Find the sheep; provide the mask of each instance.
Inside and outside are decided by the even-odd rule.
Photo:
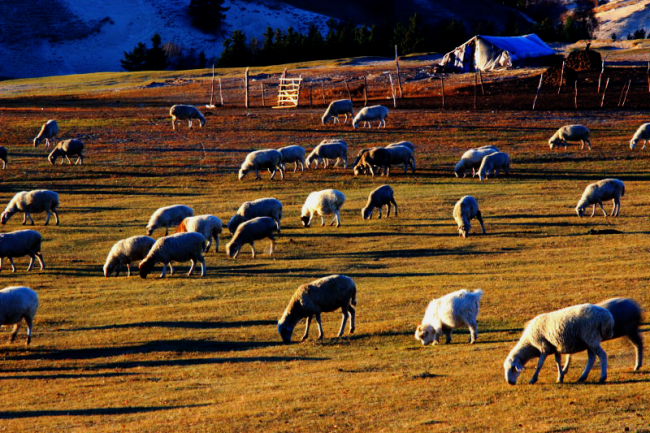
[[[239,208],[234,216],[230,220],[228,224],[228,228],[232,235],[234,234],[238,226],[242,223],[256,217],[267,216],[274,218],[277,222],[279,228],[281,225],[283,206],[281,201],[275,198],[263,198],[255,200],[244,202]]]
[[[496,146],[485,146],[467,150],[456,165],[454,171],[455,177],[466,177],[466,171],[470,169],[472,170],[472,176],[474,176],[476,171],[480,166],[485,156],[500,151]]]
[[[369,172],[374,177],[376,169],[378,173],[382,170],[387,176],[390,175],[390,166],[392,159],[391,151],[383,147],[373,147],[375,148],[361,150],[359,154],[358,161],[354,167],[354,175],[356,176],[363,173]]]
[[[612,216],[616,217],[620,215],[621,198],[625,193],[625,185],[621,180],[608,178],[591,184],[586,187],[576,207],[576,212],[579,217],[584,216],[586,208],[590,205],[593,205],[591,217],[595,214],[596,203],[600,206],[605,216],[608,216],[605,210],[602,202],[608,200],[613,200]]]
[[[144,279],[153,269],[156,263],[163,262],[161,278],[164,278],[167,272],[167,264],[170,268],[170,275],[174,272],[170,262],[174,261],[179,262],[191,261],[191,266],[187,275],[191,276],[195,268],[196,261],[201,263],[201,277],[205,276],[206,268],[205,258],[203,254],[207,243],[206,239],[201,233],[193,232],[187,233],[177,233],[172,235],[159,238],[151,248],[146,256],[139,264],[139,269],[140,277]]]
[[[248,244],[251,246],[252,258],[255,258],[256,252],[254,242],[261,239],[270,238],[270,244],[269,255],[273,255],[275,244],[275,234],[281,230],[277,221],[270,217],[263,216],[254,218],[239,225],[231,240],[226,246],[226,253],[229,258],[236,259],[243,245]]]
[[[340,209],[346,201],[346,196],[340,191],[332,189],[327,189],[320,191],[316,191],[309,194],[302,208],[301,215],[301,220],[304,227],[310,227],[312,219],[315,215],[320,215],[322,226],[325,226],[325,215],[334,215],[331,225],[335,222],[339,228],[341,223]]]
[[[255,170],[256,174],[256,179],[262,179],[258,171],[262,169],[267,169],[271,174],[270,179],[274,178],[279,169],[282,181],[284,178],[284,167],[282,163],[282,155],[278,150],[272,149],[264,149],[261,150],[250,152],[246,157],[240,168],[238,175],[238,179],[241,181],[250,170]]]
[[[385,106],[377,105],[365,107],[360,110],[354,118],[352,124],[355,129],[358,127],[360,122],[363,122],[369,129],[371,126],[371,122],[375,120],[379,120],[378,127],[385,127],[386,123],[386,118],[388,117],[389,111]]]
[[[204,235],[208,242],[205,251],[207,254],[212,244],[212,239],[216,242],[215,251],[219,251],[220,242],[220,238],[223,228],[223,224],[220,218],[212,215],[201,215],[197,216],[185,217],[177,229],[177,233],[188,232],[198,232]]]
[[[586,143],[590,152],[592,149],[590,138],[590,130],[586,126],[580,125],[565,125],[558,129],[552,137],[548,141],[550,149],[552,150],[557,146],[563,145],[566,149],[568,145],[568,141],[580,141],[581,145],[580,149],[583,149]]]
[[[165,227],[165,236],[168,236],[169,227],[178,225],[187,217],[194,216],[194,210],[189,206],[177,204],[160,208],[158,209],[152,214],[146,227],[146,234],[150,237],[157,228]]]
[[[2,162],[2,167],[3,171],[5,169],[8,162],[8,151],[6,147],[2,146],[0,146],[0,159]]]
[[[348,115],[350,115],[350,118],[354,117],[353,104],[350,99],[339,99],[331,102],[322,117],[322,124],[325,125],[331,120],[335,123],[339,123],[339,115],[345,115],[344,124],[347,123]]]
[[[484,156],[479,169],[479,179],[482,181],[486,179],[490,175],[498,176],[500,170],[502,170],[507,174],[509,174],[511,162],[509,154],[502,152],[496,152],[488,155]]]
[[[330,159],[336,159],[334,166],[336,168],[341,160],[344,164],[344,168],[348,168],[348,145],[344,140],[330,139],[325,139],[318,145],[317,145],[307,157],[305,161],[307,166],[311,168],[312,162],[316,161],[316,169],[322,161],[324,169],[328,167]]]
[[[470,331],[470,344],[474,344],[478,336],[478,328],[477,319],[480,308],[480,302],[484,292],[480,289],[470,291],[462,289],[448,294],[433,300],[429,303],[422,321],[416,330],[415,335],[416,340],[420,341],[423,345],[434,344],[438,344],[443,333],[446,338],[446,344],[450,343],[452,339],[452,330],[463,325],[468,327]]]
[[[408,141],[399,141],[401,142],[392,143],[386,146],[386,148],[396,147],[399,146],[403,146],[407,147],[414,153],[415,153],[416,147],[412,142]]]
[[[465,238],[470,235],[471,225],[471,219],[476,218],[480,223],[482,228],[483,234],[486,234],[486,230],[480,209],[479,210],[478,200],[474,197],[469,195],[461,198],[455,205],[453,211],[453,217],[458,227],[459,235]]]
[[[382,210],[383,206],[387,206],[387,217],[390,217],[391,208],[391,204],[395,206],[395,216],[398,216],[398,206],[394,197],[394,191],[392,187],[388,185],[383,185],[370,192],[366,205],[361,209],[362,219],[371,219],[373,215],[374,209],[378,209],[379,214],[378,218],[382,219]]]
[[[413,174],[415,172],[416,166],[414,152],[412,148],[406,145],[396,144],[392,144],[385,148],[389,153],[391,157],[390,162],[392,164],[403,164],[405,173],[409,172],[408,171],[408,166],[410,166]]]
[[[34,190],[30,191],[22,191],[15,194],[0,217],[0,222],[4,225],[16,212],[23,212],[24,216],[22,224],[25,225],[28,217],[34,226],[34,222],[31,213],[37,213],[46,212],[47,216],[44,225],[48,225],[51,215],[54,214],[56,221],[56,225],[59,225],[59,216],[57,210],[59,203],[59,195],[55,192],[48,190]]]
[[[343,275],[330,275],[300,286],[294,293],[278,323],[278,330],[284,344],[290,343],[294,328],[301,319],[306,318],[306,327],[301,341],[307,340],[312,317],[315,317],[319,328],[319,340],[323,339],[324,335],[321,317],[321,313],[334,311],[340,307],[343,315],[338,337],[343,335],[348,316],[350,320],[349,334],[354,334],[356,327],[357,288],[355,283],[350,277]]]
[[[614,319],[608,309],[592,304],[581,304],[539,315],[527,323],[521,337],[518,342],[510,352],[503,364],[506,382],[514,386],[525,365],[531,358],[539,357],[538,365],[530,381],[533,385],[537,380],[541,369],[548,355],[553,354],[557,365],[558,374],[557,383],[563,383],[565,373],[561,365],[561,354],[570,354],[588,350],[588,362],[578,382],[584,382],[587,378],[597,355],[601,363],[601,372],[600,383],[604,383],[607,378],[607,355],[601,346],[602,341],[612,338],[614,330]]]
[[[647,144],[650,139],[650,123],[644,123],[639,127],[630,141],[629,145],[631,150],[634,150],[639,142],[643,140],[643,146],[641,150],[645,149]]]
[[[154,238],[147,236],[135,236],[120,240],[114,244],[108,254],[103,268],[103,272],[106,278],[110,277],[114,272],[116,276],[119,276],[122,264],[127,266],[127,276],[131,277],[131,269],[130,264],[135,261],[139,261],[145,258],[156,241]]]
[[[27,271],[32,271],[35,259],[37,257],[42,271],[45,267],[45,263],[41,252],[42,236],[37,230],[20,230],[12,232],[0,234],[0,272],[2,269],[2,258],[9,258],[12,269],[12,273],[16,271],[13,258],[26,256],[30,256],[30,262]]]
[[[28,287],[20,286],[11,286],[0,290],[0,325],[14,325],[11,335],[10,340],[13,344],[16,338],[23,319],[27,325],[27,334],[26,345],[31,343],[34,319],[39,306],[39,297],[36,291]]]
[[[294,172],[297,172],[298,163],[300,163],[301,171],[304,171],[305,163],[306,150],[304,147],[297,145],[292,145],[286,146],[277,150],[281,153],[282,159],[281,157],[282,164],[285,164],[293,162],[294,164]]]
[[[45,143],[46,151],[51,146],[56,146],[56,139],[59,132],[59,126],[57,120],[51,119],[42,125],[42,126],[37,136],[33,140],[33,146],[36,147],[45,139]]]
[[[176,121],[187,120],[189,128],[192,128],[193,119],[199,119],[201,129],[206,123],[206,119],[199,109],[191,105],[186,105],[179,104],[171,106],[169,113],[172,119],[172,126],[173,130],[176,130]]]
[[[52,152],[48,156],[48,160],[52,166],[59,157],[65,157],[71,166],[72,162],[69,157],[74,156],[78,157],[74,165],[79,165],[83,164],[84,155],[83,157],[84,144],[80,139],[67,139],[59,142]]]

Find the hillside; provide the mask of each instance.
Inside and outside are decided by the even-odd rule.
[[[596,18],[599,22],[599,26],[596,35],[600,39],[610,39],[613,33],[617,35],[618,39],[622,39],[639,29],[645,28],[646,31],[650,31],[650,0],[613,0],[608,3],[600,6],[596,10]]]

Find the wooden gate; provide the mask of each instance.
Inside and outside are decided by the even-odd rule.
[[[287,78],[283,76],[279,80],[278,98],[277,105],[272,108],[293,108],[298,106],[302,77],[294,78]]]

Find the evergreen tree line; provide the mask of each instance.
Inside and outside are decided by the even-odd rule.
[[[180,46],[170,42],[162,44],[162,39],[159,34],[155,34],[152,38],[152,46],[148,48],[144,42],[138,43],[132,51],[125,52],[121,64],[124,69],[128,71],[151,70],[165,70],[194,69],[205,68],[207,64],[207,59],[204,51],[198,52],[194,49],[187,50]]]

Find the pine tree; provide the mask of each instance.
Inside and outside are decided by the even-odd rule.
[[[224,0],[191,0],[188,10],[193,25],[200,30],[206,33],[217,34],[221,31],[222,25],[225,18],[225,12],[230,9],[223,7]]]
[[[143,42],[139,42],[136,46],[131,52],[124,52],[124,57],[121,61],[121,65],[125,70],[130,71],[146,70],[147,64],[147,54],[148,50],[146,46]]]

